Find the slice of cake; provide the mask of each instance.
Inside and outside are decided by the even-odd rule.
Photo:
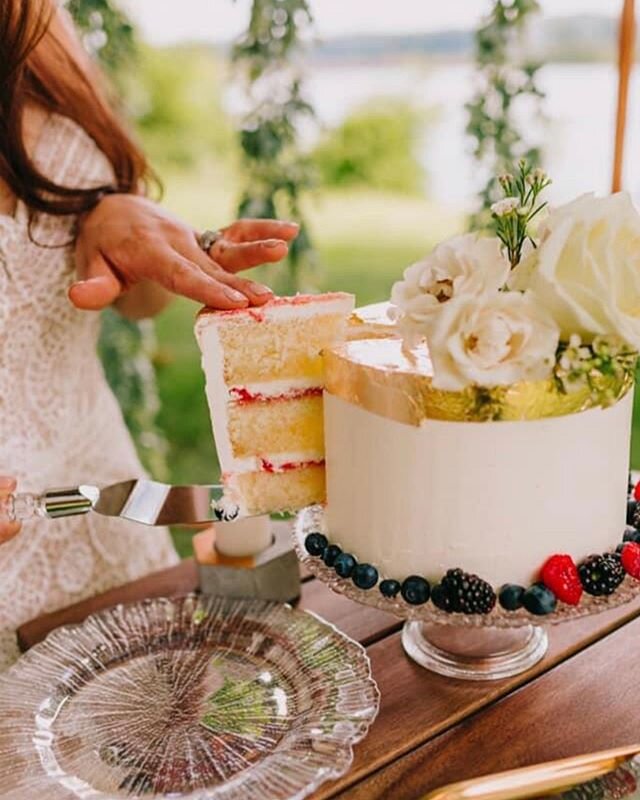
[[[322,393],[323,383],[322,350],[345,339],[348,318],[354,306],[353,296],[345,293],[329,293],[322,295],[302,295],[274,299],[262,307],[228,311],[202,310],[198,316],[194,330],[201,350],[208,402],[224,484],[245,515],[297,509],[312,503],[323,502],[325,495]]]

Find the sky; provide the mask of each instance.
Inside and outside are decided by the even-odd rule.
[[[490,0],[375,0],[311,0],[318,35],[325,38],[342,34],[423,32],[447,28],[472,28],[490,6]],[[247,23],[251,0],[155,0],[121,0],[138,22],[145,39],[155,44],[164,44],[186,40],[227,41],[243,31]],[[617,14],[622,5],[622,0],[540,0],[544,14],[551,16],[561,16],[578,13],[594,13]]]

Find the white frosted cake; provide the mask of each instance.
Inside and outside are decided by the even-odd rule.
[[[640,341],[640,281],[638,277],[640,218],[626,194],[601,199],[588,195],[553,211],[536,227],[545,206],[537,197],[549,182],[545,174],[520,162],[516,176],[503,174],[498,181],[507,196],[492,207],[495,235],[465,234],[446,240],[422,261],[410,266],[391,291],[390,326],[352,321],[352,340],[325,351],[325,437],[327,500],[323,529],[306,534],[305,550],[357,587],[413,606],[429,602],[446,613],[481,614],[525,610],[538,616],[553,612],[559,603],[578,605],[585,595],[606,596],[640,576],[640,535],[635,507],[627,507],[633,385]]]
[[[325,437],[327,484],[327,526],[333,540],[359,560],[375,565],[380,574],[401,581],[416,573],[435,583],[454,566],[478,575],[496,587],[506,583],[532,584],[545,560],[554,553],[569,553],[576,562],[614,547],[624,530],[628,471],[632,392],[609,408],[594,408],[579,413],[520,421],[452,421],[436,418],[447,414],[447,398],[430,390],[432,368],[425,347],[413,364],[404,354],[399,339],[352,341],[326,354]],[[511,410],[517,415],[522,409],[514,404]]]
[[[321,351],[344,340],[349,315],[353,308],[353,296],[343,293],[275,298],[264,306],[231,311],[201,310],[196,322],[195,332],[202,354],[202,364],[206,379],[206,392],[223,480],[230,496],[245,514],[257,514],[296,509],[313,502],[323,502],[325,495],[322,396],[323,381]]]

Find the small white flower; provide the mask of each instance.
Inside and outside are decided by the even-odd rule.
[[[465,295],[477,296],[487,291],[496,291],[503,287],[508,277],[510,266],[503,253],[500,241],[495,237],[480,237],[475,234],[467,234],[453,237],[437,246],[429,256],[406,269],[402,280],[394,284],[391,295],[390,317],[395,320],[401,334],[409,343],[424,338],[424,326],[429,317],[437,313],[453,299]]]
[[[544,170],[540,168],[536,168],[526,176],[526,181],[529,185],[538,184],[542,184],[548,180],[548,176]]]
[[[559,330],[547,313],[531,296],[515,292],[495,292],[478,297],[464,297],[447,304],[439,315],[432,319],[427,326],[427,340],[434,369],[433,386],[444,390],[457,391],[471,385],[490,387],[509,384],[524,380],[542,380],[551,376],[559,339]]]
[[[507,197],[492,204],[490,208],[492,213],[499,217],[505,216],[517,210],[520,204],[519,198],[515,197]]]

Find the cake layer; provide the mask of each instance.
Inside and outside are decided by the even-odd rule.
[[[308,505],[325,502],[325,472],[323,463],[310,463],[299,465],[294,465],[282,471],[263,471],[238,473],[223,476],[223,481],[231,496],[238,503],[245,514],[259,514],[290,511],[295,511]]]
[[[629,391],[623,399],[607,409],[596,408],[562,417],[512,422],[455,422],[427,419],[420,426],[403,423],[380,415],[326,392],[324,397],[328,535],[331,541],[379,569],[382,576],[401,580],[413,573],[437,581],[451,567],[478,574],[496,587],[508,582],[526,586],[538,578],[538,571],[549,555],[568,552],[576,562],[591,554],[614,550],[624,529],[633,392]]]
[[[316,393],[293,398],[231,403],[228,407],[228,432],[233,457],[241,459],[249,456],[278,455],[284,453],[299,452],[322,453],[324,448],[323,429],[322,396]]]
[[[353,307],[353,296],[342,293],[332,293],[313,297],[309,295],[275,299],[263,307],[227,312],[201,312],[196,323],[196,334],[206,360],[219,361],[223,366],[223,382],[229,388],[257,382],[310,379],[322,385],[322,363],[320,354],[322,349],[344,338],[347,317]]]

